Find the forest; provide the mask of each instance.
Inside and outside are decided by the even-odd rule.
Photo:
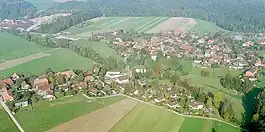
[[[16,18],[23,17],[27,15],[31,15],[35,12],[37,11],[36,7],[35,7],[30,3],[23,0],[0,0],[0,20],[3,19],[11,19]]]

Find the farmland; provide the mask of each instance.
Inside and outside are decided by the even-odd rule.
[[[0,131],[3,132],[18,132],[18,131],[15,125],[12,121],[8,116],[6,112],[3,110],[2,106],[0,106],[0,125],[1,123]]]
[[[69,35],[77,37],[86,37],[91,36],[92,32],[100,32],[109,31],[117,29],[122,29],[126,31],[146,32],[147,33],[157,33],[166,30],[174,30],[178,32],[194,31],[200,35],[202,35],[209,32],[216,32],[220,30],[222,28],[217,27],[215,24],[201,20],[191,19],[193,18],[171,17],[172,18],[166,17],[103,17],[95,20],[91,20],[81,23],[70,28],[64,31],[69,33]]]
[[[120,101],[124,99],[125,98],[120,96],[116,97],[108,98],[104,99],[88,100],[81,95],[79,94],[72,97],[62,97],[56,100],[52,101],[43,101],[36,103],[31,111],[23,112],[19,112],[15,115],[18,120],[21,124],[25,131],[29,132],[38,131],[45,131],[50,129],[65,122],[69,121],[73,119],[91,112],[103,107],[114,103]]]
[[[0,32],[0,53],[0,59],[2,62],[5,61],[11,60],[23,57],[46,50],[50,49],[49,48],[45,48],[41,46],[37,45],[26,40],[17,36],[12,35],[5,32]]]
[[[91,68],[93,64],[92,60],[89,59],[81,56],[67,49],[59,49],[47,52],[44,53],[51,54],[50,56],[45,57],[27,62],[16,66],[12,68],[7,69],[3,71],[0,71],[1,77],[5,76],[9,76],[15,72],[29,74],[39,74],[43,73],[49,68],[50,68],[55,71],[61,71],[63,70],[76,68],[79,69],[87,70],[91,69]]]
[[[218,122],[215,121],[202,119],[183,117],[173,113],[165,110],[165,109],[141,103],[135,107],[118,123],[111,129],[111,132],[120,132],[127,131],[125,132],[145,131],[162,132],[160,131],[175,132],[186,132],[190,131],[203,132],[212,132],[213,130],[220,131],[239,132],[240,130],[231,126]]]

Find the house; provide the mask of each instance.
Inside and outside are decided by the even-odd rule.
[[[28,85],[25,81],[21,83],[21,90],[26,91],[24,90],[28,90],[32,87],[29,85]]]
[[[35,87],[36,87],[49,84],[49,82],[47,78],[38,78],[34,80],[33,85]]]
[[[122,72],[106,72],[105,78],[106,77],[112,79],[114,79],[118,77],[123,76],[121,73]]]
[[[87,87],[88,86],[86,82],[80,82],[78,83],[73,85],[72,87],[73,87],[77,88],[81,90],[83,88]]]
[[[165,98],[163,97],[158,97],[160,98],[156,98],[153,100],[157,103],[159,103],[165,101]]]
[[[11,76],[12,80],[16,80],[20,78],[20,76],[16,73],[15,73]]]
[[[134,96],[135,95],[139,94],[139,90],[135,90],[134,92]]]
[[[88,88],[88,90],[90,93],[91,94],[95,96],[99,93],[98,89],[94,88]]]
[[[205,43],[205,39],[203,38],[202,38],[198,40],[199,45],[200,44]]]
[[[193,46],[182,44],[181,46],[180,44],[180,49],[185,51],[189,52],[193,50]]]
[[[0,84],[3,85],[11,86],[15,84],[14,83],[9,77],[8,79],[0,80]]]
[[[146,73],[147,71],[145,66],[141,65],[135,67],[135,72],[138,73]]]
[[[255,71],[254,73],[250,71],[246,71],[245,75],[248,77],[254,77]]]
[[[125,75],[121,76],[116,78],[116,82],[119,84],[125,84],[131,82],[129,80],[129,76]]]
[[[151,54],[151,59],[154,61],[156,61],[157,57],[157,52],[156,51],[152,51]]]
[[[254,43],[250,41],[248,41],[242,44],[244,45],[241,46],[245,47],[249,47],[254,45]]]
[[[203,108],[203,104],[201,102],[197,101],[195,101],[191,102],[191,104],[189,106],[191,109],[198,110]]]
[[[77,76],[72,70],[68,70],[68,71],[61,72],[60,74],[62,74],[62,75],[67,77],[68,78],[72,78]]]
[[[93,81],[94,79],[94,77],[90,75],[86,76],[85,75],[84,81],[89,82],[89,81]]]
[[[17,101],[15,104],[16,107],[25,107],[29,105],[29,101],[27,100],[20,100],[22,101]]]
[[[234,40],[239,40],[237,41],[243,40],[242,36],[238,35],[236,36],[234,36]]]
[[[37,88],[36,94],[37,92],[37,95],[42,96],[43,99],[47,99],[51,100],[55,99],[55,97],[53,91],[53,85],[51,84],[45,84],[43,85],[35,87]]]
[[[208,40],[208,44],[213,44],[214,42],[214,40],[210,40],[212,39]]]
[[[168,107],[173,109],[180,108],[180,106],[178,102],[179,101],[172,101],[166,104]]]
[[[138,84],[142,86],[145,85],[147,85],[147,81],[144,79],[138,79]]]
[[[261,40],[260,43],[261,45],[265,45],[265,40]]]
[[[2,93],[2,97],[5,102],[12,101],[14,100],[12,92],[6,88],[5,87]]]

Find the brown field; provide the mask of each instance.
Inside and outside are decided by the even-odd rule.
[[[138,102],[138,101],[131,99],[127,98],[119,102],[105,107],[95,111],[88,114],[74,119],[68,122],[62,124],[48,131],[49,132],[106,132],[108,131],[126,115]]]
[[[157,33],[162,31],[173,30],[176,32],[184,32],[189,30],[196,25],[197,25],[197,23],[194,19],[190,18],[177,17],[173,17],[165,21],[148,31],[148,32]]]
[[[37,59],[51,55],[46,53],[41,52],[39,53],[38,53],[28,56],[12,60],[1,63],[0,64],[0,71],[10,68],[11,68],[18,65],[31,61]]]

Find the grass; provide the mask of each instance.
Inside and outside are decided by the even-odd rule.
[[[1,123],[0,131],[3,132],[19,132],[19,131],[16,127],[15,125],[4,110],[0,105],[0,125]]]
[[[167,17],[107,17],[95,22],[94,24],[83,27],[80,26],[80,24],[72,27],[64,31],[70,33],[70,35],[83,36],[87,36],[91,35],[92,32],[98,32],[110,30],[114,29],[122,29],[128,31],[135,30],[133,31],[142,32],[146,32],[154,27],[159,24],[168,19]]]
[[[180,128],[179,132],[211,132],[240,132],[240,129],[233,127],[229,125],[214,121],[210,120],[201,119],[193,118],[185,118],[185,120],[182,124],[181,128]]]
[[[39,74],[43,73],[49,68],[50,68],[54,71],[60,71],[68,69],[74,69],[74,68],[78,69],[87,70],[91,70],[93,64],[92,60],[89,59],[81,56],[67,49],[59,49],[54,51],[46,52],[51,54],[53,54],[52,55],[31,61],[5,70],[0,72],[0,77],[7,76],[9,76],[16,72],[16,73],[33,74]]]
[[[200,76],[201,75],[201,71],[208,71],[210,75],[209,76],[209,77],[213,77],[215,78],[223,76],[226,76],[228,73],[234,76],[236,76],[240,75],[243,71],[234,69],[229,69],[228,67],[216,68],[215,69],[211,68],[204,68],[192,67],[191,74],[194,75]]]
[[[196,21],[198,24],[194,26],[191,30],[191,31],[195,31],[198,35],[204,35],[210,32],[214,32],[213,33],[220,31],[224,31],[223,29],[219,27],[214,23],[202,20],[196,19]]]
[[[113,57],[117,59],[118,60],[123,60],[122,57],[118,55],[116,51],[108,47],[108,46],[105,42],[101,41],[100,42],[96,41],[91,41],[83,39],[78,40],[73,42],[80,45],[85,45],[83,46],[89,45],[103,57],[103,58],[112,56]]]
[[[109,131],[114,132],[125,132],[123,131],[130,132],[138,132],[142,131],[145,132],[150,131],[155,132],[159,132],[163,131],[168,132],[177,132],[181,125],[184,120],[184,117],[179,116],[172,113],[164,109],[140,103],[136,106],[122,119]]]
[[[126,97],[122,97],[120,96],[104,99],[98,99],[92,102],[91,102],[82,96],[82,95],[79,94],[72,97],[63,97],[53,101],[41,101],[37,103],[33,106],[33,111],[25,112],[19,112],[15,115],[17,119],[18,119],[25,131],[30,132],[36,132],[45,131],[50,129],[56,126],[68,121],[96,110],[103,107],[114,103],[122,100]]]
[[[46,50],[50,49],[48,48],[46,48],[36,44],[30,42],[24,39],[17,36],[15,36],[5,32],[0,32],[0,48],[0,60],[11,60],[23,57]]]

